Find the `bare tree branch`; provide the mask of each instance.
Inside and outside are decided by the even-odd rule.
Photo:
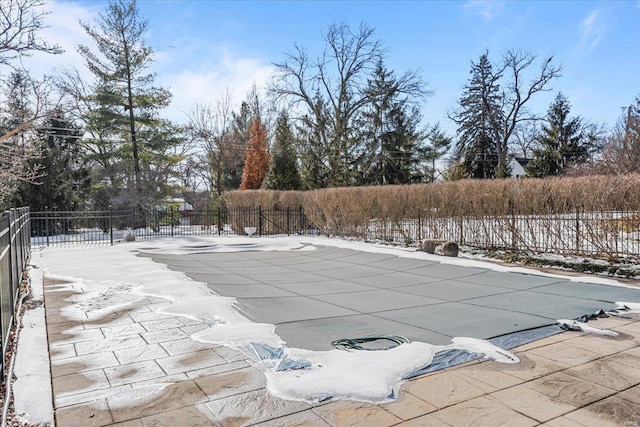
[[[536,120],[536,116],[527,113],[525,108],[529,101],[536,93],[550,91],[549,83],[554,79],[560,76],[563,67],[554,65],[552,56],[543,59],[539,72],[533,76],[528,83],[524,82],[526,72],[535,61],[537,57],[534,53],[511,50],[504,55],[502,68],[496,74],[507,79],[507,83],[503,86],[502,101],[502,116],[499,121],[494,119],[494,128],[499,130],[497,136],[498,169],[506,169],[508,145],[519,123]]]
[[[59,54],[64,52],[58,44],[51,44],[38,36],[38,32],[44,28],[44,17],[49,14],[43,10],[44,0],[2,0],[0,11],[0,64],[12,66],[12,61],[25,56],[29,56],[36,51],[54,54]]]

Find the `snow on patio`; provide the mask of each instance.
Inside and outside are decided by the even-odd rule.
[[[32,263],[43,269],[47,278],[69,282],[56,287],[61,292],[83,289],[83,293],[74,294],[69,304],[61,308],[60,314],[71,321],[84,321],[101,318],[151,296],[166,302],[156,304],[156,313],[190,319],[194,326],[191,341],[217,344],[243,351],[254,359],[254,365],[264,373],[268,391],[276,397],[312,403],[330,399],[350,399],[374,403],[389,402],[395,398],[404,378],[430,364],[435,353],[449,349],[458,349],[480,354],[503,363],[518,363],[516,356],[486,341],[470,338],[454,338],[450,345],[441,346],[420,342],[413,342],[382,351],[313,351],[288,347],[276,333],[274,325],[250,322],[235,307],[236,299],[214,295],[206,285],[139,254],[161,254],[219,253],[245,251],[314,251],[314,245],[330,246],[441,262],[468,267],[479,267],[492,270],[542,274],[523,268],[513,268],[467,259],[440,257],[407,249],[314,237],[245,238],[235,237],[183,237],[130,243],[106,247],[45,249],[32,254]],[[103,393],[116,393],[112,400],[123,406],[149,398],[149,394],[161,393],[170,381],[161,377],[142,388],[112,388]],[[111,337],[86,341],[85,345],[117,348],[120,332]],[[611,279],[573,277],[569,280],[624,286]],[[16,394],[16,408],[27,412],[29,408],[18,403],[26,396]],[[296,369],[281,369],[288,364]],[[546,274],[550,277],[568,277]],[[88,357],[85,364],[93,363]]]

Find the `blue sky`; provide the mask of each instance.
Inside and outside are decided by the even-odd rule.
[[[141,15],[149,20],[148,44],[156,49],[155,66],[159,83],[170,88],[175,96],[172,105],[165,114],[178,122],[183,121],[196,102],[213,102],[228,86],[238,103],[255,80],[259,87],[267,82],[276,62],[296,43],[307,48],[311,54],[318,53],[322,46],[321,34],[334,22],[345,22],[356,28],[362,21],[376,28],[377,37],[388,47],[387,66],[399,73],[412,69],[420,70],[434,94],[426,100],[423,109],[425,123],[439,122],[452,133],[456,127],[447,119],[447,112],[454,109],[469,76],[470,62],[476,61],[486,49],[492,62],[498,63],[503,53],[512,48],[535,52],[540,58],[553,54],[556,63],[563,66],[562,77],[553,82],[553,92],[540,96],[531,106],[532,111],[544,113],[558,91],[562,91],[572,103],[572,112],[594,122],[613,125],[621,114],[621,108],[631,103],[640,92],[640,1],[310,1],[232,1],[182,0],[166,1],[138,0]],[[90,42],[78,24],[79,19],[90,22],[107,5],[106,1],[54,1],[46,3],[50,13],[45,35],[50,41],[61,43],[67,53],[55,58],[38,55],[24,64],[45,72],[59,65],[75,65],[82,68],[82,61],[75,52],[75,45]]]

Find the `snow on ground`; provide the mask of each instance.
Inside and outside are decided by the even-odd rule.
[[[26,310],[21,320],[23,327],[20,332],[13,374],[17,378],[12,385],[16,414],[20,414],[23,421],[30,425],[53,425],[53,414],[51,382],[49,376],[49,359],[44,306],[41,304]],[[30,268],[31,286],[31,299],[32,303],[43,302],[43,293],[42,274],[34,274],[34,269]]]
[[[46,249],[32,253],[32,263],[44,268],[47,276],[70,281],[70,285],[60,285],[59,290],[78,286],[87,292],[74,295],[74,301],[61,312],[73,321],[96,317],[115,308],[125,306],[149,295],[164,298],[168,303],[159,305],[158,313],[182,316],[205,323],[209,327],[192,335],[191,339],[224,345],[253,354],[256,366],[264,372],[269,392],[282,398],[315,402],[331,397],[352,399],[376,403],[387,402],[395,398],[399,385],[408,374],[428,365],[436,352],[449,349],[459,349],[482,354],[486,357],[507,363],[517,363],[518,357],[485,341],[469,338],[455,338],[450,346],[439,346],[417,342],[382,351],[351,351],[335,350],[320,352],[285,347],[275,332],[274,325],[252,323],[234,308],[236,299],[214,295],[207,286],[146,257],[136,256],[141,252],[156,254],[177,254],[215,252],[234,252],[243,250],[284,251],[314,250],[314,244],[430,260],[463,266],[481,267],[494,270],[542,274],[535,270],[507,267],[470,259],[446,258],[409,249],[377,245],[360,242],[306,236],[267,238],[228,237],[179,237],[121,244],[114,246],[84,248],[80,247]],[[573,277],[572,280],[621,285],[612,279]],[[288,364],[297,368],[289,371],[281,367]],[[568,277],[545,274],[554,277]]]

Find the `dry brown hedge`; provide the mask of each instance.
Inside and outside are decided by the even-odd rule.
[[[346,221],[355,227],[362,225],[371,219],[380,218],[398,221],[406,218],[429,217],[439,218],[455,216],[478,217],[514,214],[539,215],[580,211],[615,211],[640,210],[640,174],[631,175],[511,180],[465,180],[453,182],[396,186],[354,187],[324,189],[304,192],[298,191],[251,190],[227,192],[224,196],[227,207],[258,207],[282,209],[303,207],[307,214],[325,223]]]
[[[229,210],[229,223],[237,233],[244,234],[242,227],[260,225],[261,234],[317,233],[411,245],[422,239],[450,240],[476,247],[572,254],[587,254],[610,258],[640,254],[640,243],[633,234],[640,230],[640,174],[621,176],[594,176],[544,179],[504,180],[469,180],[446,183],[394,186],[334,188],[304,192],[252,190],[228,192],[224,197]]]

